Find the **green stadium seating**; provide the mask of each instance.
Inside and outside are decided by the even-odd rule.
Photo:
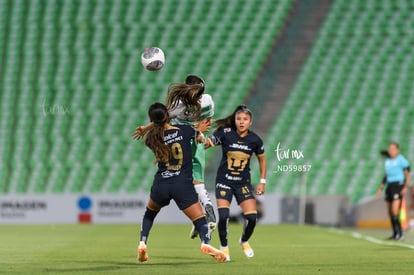
[[[383,161],[378,152],[386,147],[388,142],[394,140],[400,143],[403,153],[409,160],[414,161],[414,142],[412,136],[414,125],[410,121],[414,114],[411,107],[413,102],[413,76],[409,74],[414,70],[412,43],[412,33],[414,29],[414,20],[410,13],[414,7],[413,2],[408,0],[396,0],[362,1],[352,0],[350,1],[334,1],[314,43],[313,47],[283,107],[266,137],[267,150],[270,154],[269,158],[273,159],[272,151],[276,148],[277,142],[281,141],[284,146],[303,150],[305,158],[299,161],[291,161],[290,164],[301,164],[307,162],[312,165],[311,171],[306,174],[309,194],[344,194],[349,196],[354,203],[367,196],[373,196],[383,175]],[[278,173],[270,173],[268,191],[296,194],[300,191],[297,187],[301,175],[297,173],[286,175]],[[259,178],[255,163],[253,178]],[[269,170],[275,169],[270,165]]]
[[[147,108],[154,101],[164,101],[168,83],[182,81],[187,74],[200,74],[206,79],[209,93],[216,99],[216,117],[226,116],[229,108],[243,102],[266,57],[282,25],[292,4],[293,0],[265,0],[259,6],[253,1],[244,0],[237,4],[230,0],[182,1],[159,0],[152,2],[141,0],[105,0],[101,1],[79,0],[37,0],[29,1],[18,0],[14,1],[0,1],[0,123],[0,193],[29,193],[136,192],[140,190],[149,191],[155,169],[152,153],[139,142],[132,141],[130,134],[137,125],[147,123]],[[166,68],[159,72],[146,72],[140,64],[140,52],[147,46],[159,46],[165,51],[167,58]]]

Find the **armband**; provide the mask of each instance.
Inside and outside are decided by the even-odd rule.
[[[261,184],[266,184],[266,179],[265,178],[261,178],[260,181]]]

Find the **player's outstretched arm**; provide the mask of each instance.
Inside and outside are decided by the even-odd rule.
[[[198,123],[196,128],[199,133],[200,133],[197,137],[197,141],[200,143],[205,143],[206,141],[206,139],[203,133],[208,131],[211,125],[211,121],[206,119]]]
[[[256,189],[256,195],[261,195],[265,193],[266,175],[266,161],[265,154],[261,154],[257,156],[259,162],[260,176],[261,179],[259,184]]]
[[[133,139],[139,139],[143,137],[147,131],[153,128],[154,124],[151,121],[150,123],[144,126],[138,126],[132,134],[131,134]]]

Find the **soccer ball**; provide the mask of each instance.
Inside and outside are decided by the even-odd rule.
[[[151,48],[146,48],[143,52],[141,56],[141,62],[143,66],[146,70],[153,71],[159,70],[163,68],[165,64],[165,57],[164,53],[160,48],[156,47],[149,47]]]

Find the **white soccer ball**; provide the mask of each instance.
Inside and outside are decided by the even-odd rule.
[[[165,57],[164,53],[160,48],[156,47],[150,47],[145,49],[141,55],[141,62],[143,66],[146,70],[153,71],[159,70],[163,68],[165,64]]]

